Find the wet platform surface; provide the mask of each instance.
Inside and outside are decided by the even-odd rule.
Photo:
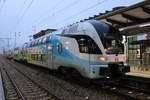
[[[126,75],[135,76],[145,78],[149,78],[150,80],[150,72],[148,71],[131,71],[133,72],[126,73]]]
[[[150,80],[150,65],[145,67],[146,66],[139,67],[136,65],[137,66],[132,67],[134,66],[129,67],[131,68],[131,72],[125,74],[127,75],[139,77],[144,78],[149,78]]]

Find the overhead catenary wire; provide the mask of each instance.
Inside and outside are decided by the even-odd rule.
[[[50,26],[50,27],[53,26],[54,26],[67,20],[67,21],[70,20],[75,17],[79,15],[84,13],[90,9],[92,9],[99,5],[104,3],[105,2],[109,0],[104,0],[102,1],[97,3],[85,9],[81,10],[82,11],[75,13],[77,14],[73,14],[73,15],[66,18]]]
[[[39,24],[45,20],[49,19],[49,18],[53,17],[55,14],[63,12],[65,9],[69,9],[70,7],[72,7],[77,4],[79,1],[81,1],[81,0],[76,0],[74,1],[63,8],[53,13],[53,14],[51,14],[45,17],[42,20],[37,20],[36,22],[38,23],[35,24],[39,25]],[[37,21],[38,21],[38,22]]]
[[[53,7],[48,10],[48,14],[49,12],[51,14],[52,9],[53,10],[57,7],[62,3],[63,3],[64,0],[59,0]],[[47,13],[47,9],[45,12],[44,10],[44,13],[37,18],[34,22],[35,23],[39,21],[41,21],[41,16],[42,18],[44,14]]]
[[[63,3],[63,1],[66,1],[64,0],[60,0],[56,3],[55,4],[55,5],[48,10],[47,10],[34,21],[33,22],[35,23],[39,21],[40,19],[41,21],[41,17],[44,17],[42,16],[46,14],[44,13],[50,13],[50,15],[52,10],[53,10]],[[36,28],[36,26],[32,25],[32,27]],[[35,28],[34,31],[36,30]]]
[[[31,0],[31,1],[24,11],[23,12],[21,16],[17,21],[17,23],[14,29],[15,31],[16,29],[20,23],[23,19],[25,15],[32,5],[34,1],[35,0]],[[25,2],[24,1],[24,3],[25,3]]]
[[[21,14],[20,18],[17,20],[16,24],[13,29],[11,33],[14,34],[14,31],[16,36],[16,32],[15,32],[18,26],[18,27],[22,20],[22,21],[25,15],[28,11],[32,5],[34,1],[34,0],[31,0],[31,2],[28,4],[28,6],[25,8],[25,10],[23,10],[23,13]],[[26,0],[23,3],[24,6],[26,2],[28,1]],[[14,43],[14,45],[17,45]],[[21,13],[22,11],[20,10]],[[15,37],[17,37],[15,36]],[[15,40],[16,41],[16,40]],[[15,47],[15,46],[14,47]]]
[[[24,1],[21,7],[22,7],[26,4],[27,0],[24,0]],[[22,10],[21,8],[18,14],[18,15],[22,12],[24,11]]]
[[[28,0],[24,0],[23,4],[20,6],[23,7],[24,6],[27,1]],[[17,26],[18,22],[18,19],[16,23],[16,24],[13,28],[13,30],[15,30]],[[20,13],[24,10],[20,9],[19,13],[16,15],[19,16],[20,14]]]
[[[58,22],[50,26],[53,26],[53,25],[59,24],[60,22],[63,22],[67,20],[69,20],[75,17],[75,16],[80,15],[83,12],[84,13],[87,12],[90,9],[94,8],[95,7],[105,2],[105,1],[107,1],[107,0],[103,0],[103,1],[99,2],[85,9],[83,9],[83,10],[77,13],[72,15],[73,15],[67,18],[63,19],[62,21]],[[31,0],[30,4],[28,5],[28,7],[26,8],[26,10],[24,10],[24,12],[20,18],[22,19],[18,20],[18,24],[20,23],[23,18],[28,10],[30,8],[33,3],[34,0]],[[65,9],[67,9],[68,7],[72,7],[75,4],[75,2],[77,2],[77,0],[73,1],[72,3],[66,6],[64,8],[62,8],[63,10],[60,9],[60,10],[56,11],[56,12],[54,12],[56,14],[56,12],[59,13],[59,12],[62,12],[65,11]],[[58,6],[58,4],[56,4],[56,6],[54,6],[54,8]],[[49,18],[49,16],[46,17]],[[16,28],[18,25],[16,25]],[[72,6],[71,4],[73,4]],[[79,0],[78,0],[79,1]],[[32,26],[33,26],[33,25]]]

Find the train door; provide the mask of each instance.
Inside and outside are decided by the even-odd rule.
[[[53,45],[49,45],[47,48],[47,62],[48,68],[51,68],[52,70],[53,66]]]

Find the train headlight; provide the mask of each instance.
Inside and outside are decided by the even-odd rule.
[[[53,45],[49,45],[48,48],[50,50],[54,49],[53,48]]]
[[[99,56],[99,61],[103,62],[107,61],[107,58],[103,56],[101,56],[100,58]]]

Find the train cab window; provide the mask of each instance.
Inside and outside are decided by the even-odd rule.
[[[76,39],[78,43],[79,47],[79,51],[82,53],[96,54],[102,54],[102,53],[100,49],[93,39],[88,36],[84,35],[73,35],[75,36],[70,36]]]
[[[32,42],[32,48],[34,46],[34,42]]]

